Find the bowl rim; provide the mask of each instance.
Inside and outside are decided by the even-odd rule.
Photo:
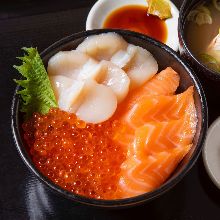
[[[204,166],[209,177],[216,187],[220,190],[220,179],[216,178],[215,174],[212,169],[213,166],[211,166],[209,165],[213,162],[214,164],[214,161],[210,162],[210,161],[207,154],[209,153],[207,152],[211,150],[210,146],[209,148],[210,137],[213,133],[217,133],[218,128],[220,125],[220,116],[214,120],[208,129],[207,133],[207,137],[203,147],[202,154]]]
[[[136,38],[142,40],[147,41],[152,44],[163,49],[176,59],[185,69],[192,80],[197,91],[198,92],[201,104],[201,131],[198,138],[198,142],[191,156],[190,160],[179,174],[174,176],[166,181],[163,185],[151,192],[145,193],[134,197],[122,199],[111,200],[93,199],[72,193],[65,190],[56,185],[44,175],[40,173],[34,165],[24,146],[19,130],[18,117],[17,118],[19,102],[19,96],[15,94],[19,90],[19,86],[17,86],[14,94],[11,109],[11,127],[14,141],[17,149],[20,155],[24,162],[31,171],[43,182],[51,189],[57,193],[67,198],[80,203],[92,206],[96,206],[105,208],[118,208],[129,207],[140,204],[153,199],[164,193],[170,189],[178,183],[192,167],[196,161],[201,151],[205,138],[207,129],[208,121],[208,112],[206,100],[203,90],[198,78],[192,70],[180,57],[176,52],[167,46],[145,35],[130,31],[114,29],[95,29],[97,30],[84,31],[70,35],[59,40],[47,48],[40,54],[43,59],[49,52],[62,45],[67,43],[81,38],[85,38],[92,35],[110,32],[115,32],[124,37],[128,36]]]
[[[111,3],[107,0],[97,0],[90,10],[87,17],[86,22],[86,30],[90,30],[99,28],[99,29],[103,28],[102,25],[97,26],[92,23],[96,20],[97,20],[104,22],[110,14],[116,10],[129,5],[137,5],[147,7],[147,5],[146,1],[142,0],[127,0],[115,1],[111,1]],[[167,32],[167,37],[166,42],[163,42],[166,44],[176,51],[180,50],[179,49],[178,38],[178,25],[179,11],[178,9],[172,0],[170,2],[170,4],[173,17],[169,18],[170,19],[165,19],[165,21]],[[108,8],[108,13],[104,15],[104,19],[103,19],[99,20],[100,17],[101,16],[98,16],[100,12],[103,7],[105,8],[106,4],[108,5],[111,4],[113,6],[113,10],[112,8]]]
[[[205,0],[201,0],[200,1],[191,5],[191,7],[187,6],[189,0],[184,0],[180,9],[178,23],[178,32],[179,40],[182,42],[184,50],[188,51],[187,52],[193,60],[199,67],[200,68],[204,68],[206,71],[207,75],[211,76],[215,78],[215,80],[220,80],[220,73],[217,72],[209,68],[197,59],[193,54],[187,45],[187,43],[185,39],[184,32],[184,28],[186,20],[186,17],[191,9],[197,5],[201,1],[201,2]]]

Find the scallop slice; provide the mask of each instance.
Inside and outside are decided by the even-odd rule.
[[[131,81],[131,89],[137,88],[138,87],[142,85],[156,74],[158,70],[158,66],[157,62],[151,53],[145,49],[142,48],[138,46],[135,46],[136,47],[136,51],[133,57],[124,69]],[[133,46],[135,45],[129,45],[130,49],[134,50]]]
[[[112,63],[109,61],[101,61],[100,64],[101,68],[102,66],[102,71],[100,71],[96,78],[97,82],[105,85],[111,88],[115,94],[117,98],[118,103],[120,103],[127,95],[129,91],[130,80],[126,73],[120,68],[116,65]]]
[[[80,71],[77,78],[78,80],[95,79],[97,78],[101,71],[102,73],[102,65],[101,67],[100,63],[96,62],[95,64],[94,60],[91,59],[86,63],[85,64]]]
[[[71,86],[66,88],[67,89],[63,89],[60,95],[58,100],[58,104],[59,108],[65,111],[75,113],[83,100],[85,93],[85,83],[84,81],[72,80],[72,82]]]
[[[122,50],[126,50],[128,43],[119,35],[115,33],[102,33],[104,34],[90,36],[85,39],[82,43],[78,45],[77,50],[78,50],[87,54],[95,59],[99,61],[104,60],[108,60],[108,62],[111,58],[117,51]]]
[[[67,89],[67,88],[71,87],[71,86],[73,82],[74,81],[70,78],[62,75],[51,75],[50,77],[49,75],[50,82],[56,98],[56,100],[58,100],[63,90]]]
[[[121,68],[125,67],[131,60],[134,56],[136,52],[137,49],[136,46],[129,44],[129,47],[128,45],[127,50],[120,50],[113,55],[110,61],[115,64]]]
[[[81,104],[76,112],[76,114],[80,119],[85,121],[88,123],[99,123],[103,122],[107,120],[113,115],[116,110],[117,106],[117,99],[115,95],[111,89],[105,85],[99,84],[93,80],[87,80],[85,86],[85,94],[83,100]]]
[[[64,75],[73,79],[77,79],[80,73],[90,69],[95,69],[98,63],[98,62],[93,59],[87,55],[79,51],[73,50],[71,51],[61,51],[56,54],[52,57],[49,59],[47,70],[49,75]]]
[[[59,108],[65,111],[75,113],[80,119],[85,121],[88,123],[99,123],[108,120],[114,113],[117,107],[117,99],[113,91],[108,87],[104,85],[99,84],[95,81],[91,79],[88,79],[83,81],[73,80],[72,86],[64,90],[63,90],[58,101]]]

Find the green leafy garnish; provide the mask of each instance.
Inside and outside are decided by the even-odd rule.
[[[212,24],[212,19],[210,10],[208,9],[209,8],[203,5],[201,5],[199,6],[193,10],[191,10],[187,17],[187,20],[190,21],[194,22],[199,25],[208,24]]]
[[[57,107],[56,99],[48,77],[47,72],[36,48],[22,48],[25,52],[24,57],[18,57],[18,59],[22,61],[22,65],[13,67],[18,70],[18,72],[25,78],[21,80],[15,80],[15,82],[24,88],[16,93],[21,95],[22,101],[23,99],[22,105],[20,111],[26,113],[26,118],[28,118],[35,112],[43,114],[49,113],[48,112],[51,107]]]
[[[198,58],[203,62],[206,66],[215,71],[220,72],[220,66],[217,60],[212,56],[208,54],[204,53],[205,54],[200,54]]]

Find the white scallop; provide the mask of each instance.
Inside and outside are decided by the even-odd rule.
[[[76,110],[76,115],[82,120],[86,121],[88,123],[99,123],[103,122],[107,120],[113,115],[116,110],[117,106],[117,99],[115,95],[111,89],[105,85],[99,84],[93,80],[87,80],[85,81],[84,94],[83,100],[81,103],[77,111]]]
[[[92,79],[96,79],[102,70],[102,66],[97,61],[95,64],[94,60],[89,59],[87,63],[85,63],[85,64],[79,73],[77,79],[79,80]]]
[[[102,71],[100,71],[96,78],[97,82],[105,85],[111,88],[115,94],[117,98],[118,103],[120,103],[127,95],[129,91],[130,80],[126,73],[120,68],[116,65],[112,63],[109,61],[101,61],[100,64],[102,67]]]
[[[119,35],[115,33],[102,33],[104,34],[95,35],[87,37],[82,43],[78,45],[77,50],[78,50],[87,54],[95,59],[100,61],[103,60],[110,60],[111,58],[117,51],[122,50],[126,50],[128,43]]]
[[[86,70],[93,69],[96,67],[97,63],[97,61],[96,61],[84,53],[81,52],[76,50],[71,50],[73,51],[61,51],[56,54],[49,59],[47,70],[49,75],[64,75],[73,79],[77,79],[80,73],[81,72],[85,72]]]
[[[133,57],[134,56],[137,49],[134,45],[129,44],[129,45],[126,50],[120,50],[113,55],[110,61],[115,64],[121,68],[125,67],[130,61]]]
[[[85,121],[88,123],[99,123],[108,120],[114,113],[117,107],[117,99],[113,91],[108,87],[104,85],[100,84],[93,80],[89,79],[83,81],[73,80],[71,86],[63,90],[62,91],[58,100],[58,104],[59,108],[65,111],[75,113],[80,119]]]
[[[131,81],[131,87],[132,89],[138,87],[142,85],[156,74],[158,70],[158,66],[157,62],[151,53],[145,49],[142,48],[138,46],[134,46],[136,47],[136,51],[134,56],[133,57],[124,69],[125,69],[125,71],[129,77]],[[134,45],[128,45],[132,48],[129,48],[133,50]]]
[[[65,111],[75,113],[76,111],[79,107],[83,100],[85,94],[84,89],[85,91],[85,83],[84,81],[72,80],[72,82],[71,86],[67,88],[62,91],[58,100],[58,104],[59,108]]]
[[[72,86],[73,81],[72,79],[63,75],[51,75],[50,77],[49,75],[50,82],[56,98],[56,100],[58,100],[62,91]]]

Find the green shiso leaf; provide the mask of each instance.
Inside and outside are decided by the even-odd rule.
[[[18,94],[20,94],[22,99],[22,105],[20,111],[26,113],[26,118],[28,118],[35,112],[43,114],[49,113],[48,112],[51,107],[57,107],[56,99],[48,77],[47,72],[36,48],[22,48],[25,52],[24,57],[18,57],[18,59],[22,61],[22,65],[13,67],[22,75],[24,79],[20,80],[15,80],[16,83],[22,87],[22,90],[18,91]]]

